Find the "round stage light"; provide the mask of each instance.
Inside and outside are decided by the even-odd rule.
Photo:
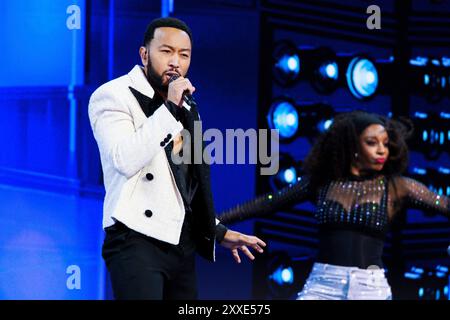
[[[301,60],[297,49],[295,45],[288,41],[281,41],[275,45],[273,56],[274,63],[273,68],[274,78],[276,82],[282,86],[287,86],[291,85],[297,81],[300,75],[301,71]]]
[[[290,167],[283,170],[282,175],[282,180],[284,180],[284,183],[288,184],[292,184],[293,183],[296,181],[297,177],[296,169],[294,167]]]
[[[291,266],[279,266],[269,277],[269,279],[273,280],[276,284],[280,285],[280,286],[288,284],[292,284],[294,281],[294,272]]]
[[[323,76],[331,79],[335,79],[335,81],[338,77],[338,67],[337,63],[333,62],[329,62],[329,63],[324,64],[320,67],[320,71]]]
[[[295,107],[291,102],[285,101],[280,101],[273,104],[269,110],[268,119],[269,127],[272,129],[278,129],[281,138],[284,139],[292,138],[297,132],[299,127],[299,116],[297,111]]]
[[[289,185],[296,184],[299,180],[302,174],[302,162],[294,159],[290,154],[283,152],[279,154],[279,168],[278,172],[270,177],[269,179],[272,190],[276,191],[281,189]]]
[[[333,123],[333,119],[326,119],[328,120],[323,120],[321,121],[317,124],[318,130],[321,133],[323,133],[329,129]]]
[[[284,55],[279,61],[277,65],[277,67],[278,67],[283,70],[286,74],[292,73],[294,74],[298,74],[300,70],[300,64],[299,57],[296,55]]]
[[[270,298],[286,298],[290,297],[294,294],[296,290],[295,285],[298,281],[296,271],[294,271],[295,266],[292,260],[286,251],[274,251],[276,252],[269,253],[266,270],[266,278],[269,290]]]
[[[311,64],[312,72],[311,83],[314,88],[320,93],[325,94],[329,94],[335,91],[339,84],[339,68],[336,55],[333,50],[327,47],[321,47],[314,50],[314,54],[310,57],[309,62]]]
[[[375,94],[378,87],[378,73],[375,64],[370,59],[361,57],[354,57],[350,62],[347,69],[346,76],[347,82],[349,89],[353,96],[359,99],[366,99],[371,98]]]

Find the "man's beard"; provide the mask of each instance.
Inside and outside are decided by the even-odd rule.
[[[147,79],[154,89],[155,89],[159,92],[165,94],[167,94],[168,90],[168,85],[163,84],[163,77],[156,72],[156,71],[152,66],[151,62],[150,57],[148,57],[147,74]]]

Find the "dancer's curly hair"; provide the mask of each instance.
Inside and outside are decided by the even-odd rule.
[[[330,128],[323,134],[318,139],[313,146],[305,160],[303,168],[305,172],[310,178],[310,186],[316,190],[321,186],[332,180],[340,179],[344,179],[350,175],[351,166],[355,153],[360,153],[359,136],[355,127],[353,119],[367,112],[361,111],[353,111],[346,113],[342,113],[336,116]],[[413,126],[411,121],[405,118],[400,118],[396,120],[379,115],[381,121],[383,122],[389,137],[389,156],[383,169],[381,172],[388,177],[402,173],[407,169],[409,158],[408,147],[406,141],[411,135],[413,130]]]

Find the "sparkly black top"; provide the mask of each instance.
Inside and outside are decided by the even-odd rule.
[[[366,268],[372,265],[383,266],[381,259],[385,237],[394,214],[403,208],[410,208],[423,209],[426,213],[433,214],[440,213],[450,215],[450,200],[431,191],[423,184],[410,178],[399,176],[388,178],[381,174],[372,173],[362,177],[352,175],[344,180],[331,181],[315,191],[310,188],[309,180],[306,176],[299,178],[298,182],[279,191],[266,194],[248,202],[239,205],[223,213],[219,218],[223,224],[247,218],[255,217],[290,208],[294,205],[307,200],[314,202],[317,207],[315,215],[317,219],[319,228],[319,239],[318,262],[344,266],[355,266],[361,268]]]

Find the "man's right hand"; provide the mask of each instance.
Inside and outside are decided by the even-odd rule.
[[[182,107],[183,101],[183,95],[185,91],[188,91],[191,95],[195,92],[195,88],[188,79],[180,76],[179,78],[169,83],[167,99],[173,103],[180,107]]]

